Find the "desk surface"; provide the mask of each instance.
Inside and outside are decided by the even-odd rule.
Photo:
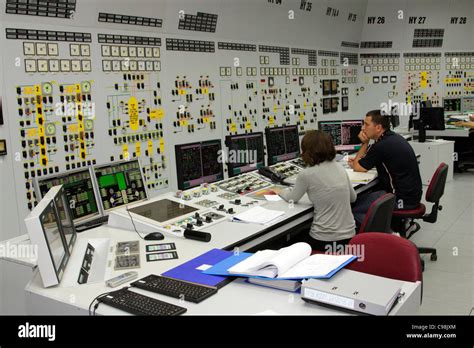
[[[244,279],[238,279],[218,290],[217,294],[198,304],[180,301],[180,300],[134,288],[130,290],[167,302],[187,308],[187,315],[275,315],[281,314],[292,315],[343,315],[343,312],[306,303],[300,298],[300,294],[283,291],[246,283]],[[87,314],[89,305],[97,295],[112,290],[106,287],[104,282],[69,287],[62,285],[47,289],[43,288],[39,274],[36,272],[32,280],[26,287],[29,313],[34,314]],[[218,247],[217,243],[205,243],[173,237],[167,237],[163,242],[174,242],[180,259],[148,263],[142,260],[142,267],[136,270],[141,278],[151,273],[160,274],[167,270],[199,255],[214,247]],[[404,282],[402,290],[405,294],[405,299],[394,308],[390,314],[416,314],[420,303],[421,289],[420,283]],[[138,239],[131,232],[105,227],[100,227],[80,234],[77,239],[110,238],[113,246],[117,241],[126,241]],[[121,311],[106,305],[100,305],[96,314],[107,315],[127,314]],[[140,241],[141,258],[145,256],[145,245],[157,243],[156,241]],[[110,275],[114,276],[124,272],[120,271]],[[229,236],[227,240],[237,240]],[[79,257],[73,253],[72,258]],[[113,257],[112,251],[109,257]]]
[[[448,127],[443,131],[426,130],[426,136],[431,137],[469,137],[470,131],[472,131],[468,128],[460,127],[450,127],[446,126]],[[414,136],[418,136],[418,131],[412,129],[411,134]]]
[[[229,249],[237,247],[242,251],[247,250],[277,236],[285,235],[289,229],[299,224],[311,221],[313,217],[313,207],[305,194],[300,202],[292,207],[286,202],[265,202],[264,207],[269,209],[285,211],[285,218],[270,226],[232,222],[227,220],[210,226],[205,230],[212,235],[211,242],[207,243],[186,239],[180,236],[168,235],[161,241],[143,241],[132,231],[103,226],[79,234],[76,244],[100,238],[107,238],[112,246],[121,241],[140,240],[141,268],[137,269],[139,279],[151,274],[160,274],[214,248]],[[340,315],[345,313],[339,311],[325,308],[304,302],[298,293],[292,293],[247,283],[242,279],[238,279],[220,289],[218,293],[199,304],[195,304],[137,289],[131,290],[171,303],[187,308],[187,314],[196,315],[250,315],[254,314],[325,315]],[[90,304],[97,295],[114,290],[105,286],[105,281],[89,284],[77,285],[73,280],[78,278],[74,272],[77,268],[67,267],[61,285],[50,288],[43,288],[41,278],[37,271],[25,289],[26,293],[28,312],[32,314],[87,314]],[[420,283],[405,282],[403,286],[406,300],[396,305],[390,314],[416,314],[420,301]],[[145,255],[146,245],[162,243],[174,242],[179,259],[153,262],[147,262]],[[108,255],[107,280],[126,271],[114,271],[111,265],[115,255],[115,248],[109,248]],[[127,314],[109,306],[101,304],[97,313],[106,315]],[[75,248],[72,253],[70,262],[81,262],[83,255]],[[359,185],[356,190],[359,194],[371,188],[377,181],[373,181],[366,185]]]

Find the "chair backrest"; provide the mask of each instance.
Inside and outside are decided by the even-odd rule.
[[[380,197],[375,201],[371,204],[367,212],[359,230],[358,233],[378,231],[381,232],[391,232],[391,220],[396,198],[394,194],[388,193]]]
[[[427,202],[435,203],[439,202],[440,199],[444,193],[445,186],[448,172],[449,166],[443,162],[439,165],[432,178],[428,187],[425,198]]]
[[[360,252],[359,259],[345,267],[352,270],[388,278],[411,282],[422,281],[422,268],[419,253],[417,248],[411,241],[391,234],[375,232],[369,232],[354,236],[349,243],[348,251],[354,254],[356,249]]]

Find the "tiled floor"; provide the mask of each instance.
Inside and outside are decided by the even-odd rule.
[[[423,302],[419,314],[434,315],[474,315],[474,182],[474,172],[455,174],[453,181],[446,184],[445,192],[441,200],[442,209],[439,213],[438,220],[435,224],[421,222],[421,229],[410,239],[419,246],[436,247],[438,254],[438,261],[432,262],[428,255],[423,256],[425,263],[425,270],[423,274]],[[424,202],[429,210],[432,204]]]

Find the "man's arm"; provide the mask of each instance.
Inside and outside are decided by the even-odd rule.
[[[460,121],[455,123],[455,126],[462,127],[470,128],[474,129],[474,122]]]
[[[361,147],[356,155],[357,156],[353,159],[349,159],[348,163],[349,165],[354,171],[359,172],[367,172],[368,170],[360,165],[359,163],[360,159],[366,155],[368,149],[368,145],[370,140],[362,131],[359,134],[359,139],[360,139],[362,143]]]
[[[348,163],[349,165],[354,171],[359,172],[367,172],[368,170],[363,167],[359,164],[359,160],[366,155],[368,147],[368,143],[363,143],[361,147],[356,155],[354,159],[349,159]]]

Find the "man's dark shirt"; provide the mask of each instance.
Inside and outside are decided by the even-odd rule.
[[[398,209],[410,209],[416,207],[420,202],[422,195],[422,183],[416,156],[410,144],[401,136],[391,131],[386,131],[369,149],[364,157],[358,161],[364,169],[371,170],[375,165],[381,185],[384,190],[395,194],[397,198],[397,205]]]

